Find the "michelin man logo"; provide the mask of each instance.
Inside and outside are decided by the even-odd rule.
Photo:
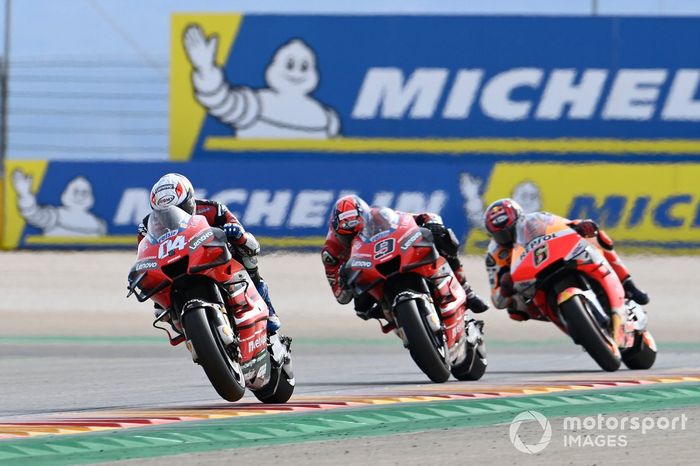
[[[44,236],[101,236],[107,233],[106,222],[89,211],[94,206],[94,199],[92,186],[86,178],[79,176],[68,182],[61,196],[61,206],[39,205],[35,196],[31,190],[33,177],[19,170],[15,170],[12,175],[12,181],[17,197],[17,202],[20,214],[29,225],[41,229]]]
[[[258,138],[297,139],[306,138],[323,139],[337,136],[340,132],[340,121],[337,113],[314,98],[311,94],[318,86],[319,76],[314,51],[302,40],[294,39],[278,48],[265,71],[266,88],[256,89],[233,86],[225,80],[222,69],[214,63],[218,45],[218,36],[214,33],[207,38],[199,25],[190,25],[185,31],[183,41],[187,56],[193,67],[192,80],[196,99],[213,116],[235,128],[237,138]]]
[[[464,199],[464,209],[470,224],[475,226],[483,230],[483,217],[485,209],[485,203],[481,194],[481,189],[482,181],[468,173],[462,173],[460,177],[460,189]],[[511,194],[511,198],[520,204],[525,213],[539,212],[542,208],[542,203],[540,190],[538,186],[530,181],[524,181],[516,185]]]

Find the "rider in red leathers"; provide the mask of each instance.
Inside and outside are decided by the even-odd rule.
[[[325,269],[327,279],[337,301],[341,304],[348,304],[353,298],[353,292],[344,283],[340,272],[350,255],[350,247],[353,239],[364,228],[364,219],[363,214],[369,213],[371,208],[359,197],[355,195],[349,195],[337,200],[331,213],[330,224],[322,254],[322,259]],[[488,305],[472,290],[466,278],[458,255],[459,243],[451,229],[445,227],[440,216],[430,213],[414,214],[414,219],[419,226],[429,229],[433,235],[435,245],[440,255],[444,257],[467,293],[467,305],[473,312],[480,313],[488,309]],[[357,315],[365,320],[373,317],[381,316],[373,300],[368,293],[355,298],[355,310]]]
[[[152,188],[150,201],[152,209],[158,210],[176,206],[191,215],[201,215],[205,217],[210,225],[221,229],[225,232],[229,243],[233,248],[234,256],[246,269],[258,292],[269,308],[268,325],[268,332],[273,333],[280,329],[281,323],[273,307],[270,299],[268,286],[259,274],[258,267],[258,256],[260,249],[260,245],[254,236],[248,232],[224,204],[211,200],[195,199],[193,187],[189,180],[181,174],[169,173],[160,178]],[[150,213],[143,220],[138,229],[138,242],[145,238]]]
[[[491,298],[496,308],[507,310],[511,319],[519,321],[543,318],[537,308],[524,302],[515,292],[510,271],[511,253],[516,237],[516,226],[524,212],[518,203],[508,198],[494,201],[484,213],[484,223],[491,240],[489,244],[486,259],[486,264],[491,290]],[[613,248],[613,240],[591,219],[578,219],[570,221],[569,226],[581,236],[592,242],[601,249],[604,256],[623,285],[626,297],[642,305],[648,304],[649,298],[645,292],[636,287],[627,268]]]

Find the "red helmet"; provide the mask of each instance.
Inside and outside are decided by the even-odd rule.
[[[495,201],[488,207],[484,215],[484,223],[487,231],[498,244],[504,246],[508,246],[512,245],[515,239],[515,230],[518,219],[523,215],[523,211],[520,205],[512,199],[507,198]]]
[[[368,214],[370,209],[366,202],[356,195],[350,195],[339,198],[336,202],[331,213],[330,223],[332,228],[336,235],[343,243],[348,244],[363,228],[365,224],[365,219]]]

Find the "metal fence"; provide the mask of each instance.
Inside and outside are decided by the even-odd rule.
[[[75,59],[43,59],[10,61],[8,100],[8,140],[7,153],[10,158],[33,158],[78,159],[92,156],[136,160],[161,160],[167,157],[168,85],[168,60],[149,63],[100,57],[86,58]]]

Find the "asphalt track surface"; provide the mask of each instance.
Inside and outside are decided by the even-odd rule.
[[[124,279],[133,255],[124,253],[92,254],[1,254],[5,267],[15,272],[0,287],[4,297],[0,309],[5,318],[0,328],[0,374],[2,378],[0,421],[41,419],[66,413],[86,413],[125,409],[175,409],[224,405],[210,386],[200,368],[192,363],[184,346],[173,348],[150,325],[150,306],[124,300]],[[654,300],[649,307],[652,328],[661,350],[655,367],[649,371],[621,370],[613,374],[602,373],[589,357],[548,324],[511,322],[495,310],[485,314],[490,367],[480,382],[450,382],[439,385],[427,383],[395,336],[381,334],[376,323],[355,319],[351,309],[334,304],[322,276],[320,261],[315,255],[264,256],[262,268],[287,331],[295,340],[292,347],[298,384],[293,401],[447,393],[513,389],[519,387],[700,375],[700,311],[691,299],[696,259],[677,257],[629,260],[640,284],[649,290]],[[565,448],[555,441],[543,454],[525,455],[515,450],[510,442],[507,425],[432,430],[393,435],[199,453],[147,460],[134,460],[134,464],[230,463],[232,459],[267,463],[280,460],[286,464],[419,464],[464,464],[468,462],[593,464],[599,461],[694,464],[695,441],[700,427],[700,410],[690,407],[682,410],[689,417],[688,428],[681,432],[651,432],[640,438],[632,436],[626,448]],[[467,267],[475,287],[483,293],[486,287],[479,258],[467,259]],[[251,396],[241,402],[256,402]]]

